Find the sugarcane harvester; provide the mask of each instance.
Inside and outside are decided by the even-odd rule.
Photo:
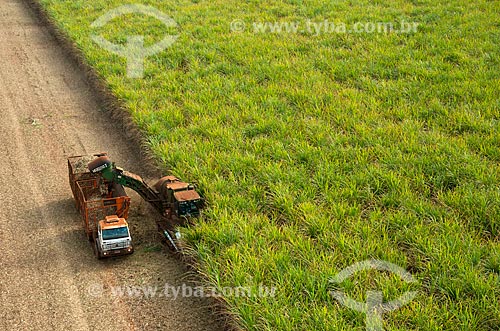
[[[97,155],[98,157],[88,164],[88,169],[94,174],[99,173],[108,182],[113,183],[127,187],[137,192],[142,198],[156,209],[162,217],[161,221],[157,222],[159,230],[165,237],[174,250],[178,250],[173,230],[174,226],[183,224],[188,219],[199,215],[202,204],[202,200],[192,184],[185,183],[173,176],[168,176],[162,177],[152,188],[139,176],[124,170],[113,163],[107,155]]]
[[[116,166],[105,153],[93,154],[94,159],[87,164],[85,177],[90,177],[107,187],[103,190],[110,196],[119,190],[123,187],[127,187],[135,191],[161,215],[160,219],[157,221],[158,229],[166,239],[169,246],[175,251],[180,250],[177,243],[178,235],[174,227],[184,224],[188,219],[198,216],[203,205],[203,202],[200,196],[196,191],[194,185],[184,182],[173,176],[167,176],[163,177],[152,187],[147,184],[141,177]],[[70,169],[70,182],[73,190],[72,176],[75,166],[75,161],[69,158],[68,162]],[[112,218],[128,217],[121,212],[120,214],[105,217]],[[73,191],[78,206],[77,194]],[[122,195],[126,195],[122,189]],[[126,213],[128,216],[128,204]],[[100,224],[106,220],[96,223]],[[99,231],[97,237],[99,238]]]

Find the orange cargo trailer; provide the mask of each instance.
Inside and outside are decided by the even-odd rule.
[[[69,182],[72,190],[76,205],[82,217],[85,232],[89,241],[93,242],[96,255],[100,258],[115,255],[129,254],[133,252],[130,235],[127,222],[130,204],[130,197],[128,197],[122,185],[108,181],[98,174],[92,173],[88,170],[87,164],[95,157],[92,156],[73,156],[68,158]],[[119,227],[110,225],[120,223]],[[113,219],[117,221],[112,222]]]

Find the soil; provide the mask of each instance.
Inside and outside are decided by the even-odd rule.
[[[181,286],[186,282],[187,268],[162,245],[154,221],[155,214],[151,212],[134,192],[127,192],[133,198],[130,222],[136,251],[132,256],[97,260],[83,230],[82,221],[75,207],[68,181],[66,157],[104,151],[119,165],[140,174],[145,170],[137,149],[131,148],[120,124],[111,119],[85,81],[84,75],[22,1],[0,0],[0,112],[2,119],[0,134],[0,289],[0,330],[215,330],[222,330],[223,326],[211,311],[211,302],[207,299],[188,297],[118,297],[110,292],[113,286]]]

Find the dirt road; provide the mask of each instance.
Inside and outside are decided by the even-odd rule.
[[[183,285],[186,269],[161,246],[152,217],[142,212],[144,208],[137,195],[132,195],[133,209],[130,221],[136,243],[136,253],[129,257],[100,261],[96,260],[82,230],[80,218],[74,206],[68,182],[65,156],[106,150],[115,161],[133,171],[142,172],[140,155],[124,139],[119,126],[100,107],[78,68],[71,62],[48,32],[34,17],[21,0],[0,0],[0,297],[0,330],[221,330],[220,326],[209,312],[209,300],[189,297],[174,299],[170,296],[159,295],[166,284],[175,287]],[[116,286],[158,286],[156,298],[147,298],[139,292],[131,296],[111,292]]]

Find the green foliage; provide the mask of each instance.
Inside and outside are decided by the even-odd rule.
[[[170,15],[179,25],[176,31],[165,31],[154,19],[130,14],[96,31],[89,24],[110,9],[130,1],[41,0],[60,28],[67,32],[118,98],[122,99],[158,157],[173,173],[187,180],[196,180],[209,206],[195,226],[182,230],[203,272],[214,286],[276,286],[276,297],[225,297],[229,307],[246,330],[364,330],[364,315],[339,305],[327,292],[332,288],[329,279],[348,265],[370,258],[384,259],[411,271],[420,286],[410,286],[392,275],[374,272],[362,273],[342,284],[346,294],[363,301],[366,289],[383,289],[387,301],[411,288],[420,291],[416,300],[385,317],[385,330],[500,330],[499,236],[500,226],[500,131],[500,48],[499,1],[473,1],[315,1],[143,1]],[[251,32],[251,21],[303,21],[308,20],[353,23],[357,21],[405,21],[421,23],[414,34],[260,34]],[[146,45],[160,40],[166,32],[181,35],[172,47],[145,60],[145,79],[126,79],[125,59],[102,50],[89,37],[96,32],[115,42],[124,42],[127,34],[146,35]],[[247,31],[239,33],[230,31],[230,23],[236,18],[247,22]]]

